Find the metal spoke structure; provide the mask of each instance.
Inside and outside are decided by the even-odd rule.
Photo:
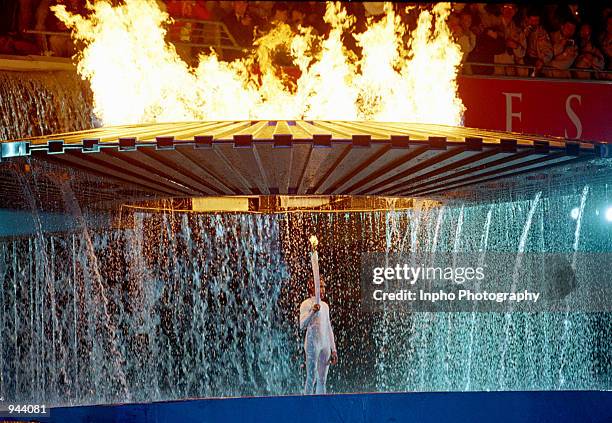
[[[4,142],[0,143],[0,196],[7,201],[20,190],[10,163],[34,158],[108,179],[107,196],[93,195],[98,200],[120,200],[138,193],[143,198],[261,195],[356,195],[470,200],[488,198],[502,191],[523,191],[548,183],[563,184],[581,177],[608,178],[612,175],[612,148],[605,142],[582,142],[554,137],[545,137],[451,126],[387,122],[262,120],[249,121],[182,122],[116,126]],[[78,193],[87,204],[87,188]]]

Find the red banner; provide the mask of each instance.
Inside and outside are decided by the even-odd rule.
[[[530,134],[561,136],[570,139],[612,142],[612,82],[573,81],[532,79],[497,79],[489,77],[467,76],[458,77],[459,93],[466,108],[464,126],[476,128],[518,132]]]

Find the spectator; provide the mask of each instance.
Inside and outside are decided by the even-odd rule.
[[[288,2],[272,2],[273,4],[269,11],[269,15],[263,19],[260,28],[262,34],[268,33],[279,24],[283,23],[287,24],[291,24],[290,19],[290,8]]]
[[[475,36],[470,30],[469,34],[466,34],[462,25],[460,16],[454,13],[448,17],[447,24],[454,37],[455,41],[460,47],[463,54],[462,61],[464,64],[467,58],[475,46]],[[471,69],[466,69],[465,63],[464,65],[464,73],[471,73]],[[467,20],[471,20],[471,17]],[[465,23],[469,25],[469,22]]]
[[[208,10],[204,1],[200,0],[167,0],[166,5],[166,9],[168,13],[175,21],[170,28],[169,34],[171,39],[177,43],[175,45],[177,52],[186,63],[193,64],[194,56],[192,46],[189,44],[195,43],[212,42],[208,40],[195,39],[195,35],[194,30],[198,24],[190,20],[207,20],[211,19],[211,14]]]
[[[582,69],[588,69],[598,71],[603,70],[605,63],[603,53],[596,47],[592,44],[592,27],[588,24],[582,24],[579,31],[579,54],[576,59],[574,67]],[[575,77],[582,79],[588,79],[593,76],[591,72],[585,72],[575,71]]]
[[[51,5],[63,4],[69,12],[81,14],[85,12],[82,7],[82,2],[75,0],[66,1],[50,0],[41,0],[39,3],[35,13],[35,30],[42,31],[48,31],[58,33],[47,36],[43,34],[39,39],[39,44],[44,55],[52,55],[60,57],[72,57],[76,52],[76,48],[73,41],[68,33],[68,29],[63,22],[58,19],[50,10]]]
[[[573,37],[576,29],[576,22],[570,19],[565,21],[562,25],[560,30],[555,32],[551,36],[551,40],[553,48],[553,57],[549,65],[556,69],[549,71],[547,76],[549,76],[560,78],[568,78],[571,76],[568,70],[573,64],[578,54],[578,49],[575,41]]]
[[[556,31],[558,31],[565,22],[569,20],[574,20],[577,24],[581,22],[581,14],[579,6],[576,4],[548,4],[544,6],[545,12],[545,18],[543,24],[544,28],[551,34]]]
[[[33,16],[34,0],[21,0],[19,1],[6,2],[4,5],[0,0],[0,54],[33,55],[41,54],[39,48],[25,32],[25,31],[33,28]]]
[[[254,27],[253,20],[248,11],[248,1],[236,1],[232,3],[233,5],[233,10],[223,21],[239,46],[244,49],[250,49],[253,44]],[[244,57],[244,51],[228,50],[224,52],[224,59],[230,61],[239,58]]]
[[[590,74],[602,78],[609,77],[602,69],[612,69],[612,6],[598,6],[588,3],[552,5],[537,8],[518,6],[514,4],[452,3],[452,12],[447,22],[455,40],[464,53],[464,61],[486,62],[493,66],[476,66],[476,73],[515,76],[524,76],[528,72],[527,68],[511,66],[526,64],[533,69],[532,75],[569,77],[572,66],[580,68],[573,75],[581,79]],[[289,23],[295,31],[299,26],[312,28],[312,33],[325,36],[331,27],[323,21],[327,4],[323,2],[219,1],[189,0],[154,0],[177,21],[169,30],[170,39],[178,42],[177,51],[188,61],[192,60],[195,45],[219,43],[219,36],[212,33],[208,42],[205,33],[196,32],[201,23],[189,21],[213,19],[224,22],[237,44],[247,49],[251,48],[256,34],[272,29],[272,22]],[[0,43],[0,54],[37,54],[41,49],[45,55],[69,56],[75,53],[75,46],[67,34],[67,28],[48,11],[50,5],[61,3],[78,13],[84,13],[82,0],[5,0],[0,13]],[[366,31],[367,21],[380,19],[384,14],[383,2],[343,2],[342,6],[356,19],[355,24],[342,35],[345,47],[359,55],[360,49],[351,34]],[[408,27],[403,40],[408,43],[420,11],[431,9],[431,5],[412,3],[398,3],[393,5],[402,23]],[[228,60],[243,56],[245,52],[225,48],[223,52]],[[62,32],[54,35],[34,35],[23,32],[29,29]],[[605,24],[602,29],[590,23],[603,18]],[[470,63],[465,63],[462,70],[470,74]],[[580,26],[578,41],[573,39],[577,26]],[[122,0],[108,0],[114,4]]]
[[[488,4],[484,3],[476,3],[471,5],[472,13],[478,15],[481,27],[481,32],[487,29],[495,27],[499,27],[500,23],[500,17],[498,12],[497,5]]]
[[[462,50],[468,54],[475,48],[476,42],[476,34],[472,31],[472,27],[473,19],[471,14],[467,12],[463,12],[459,17],[459,21],[460,27],[462,31],[462,38],[459,42],[462,47]]]
[[[524,58],[526,50],[526,42],[524,34],[520,29],[515,20],[517,9],[516,5],[512,4],[503,4],[500,20],[500,26],[503,32],[503,37],[505,44],[505,51],[494,56],[494,62],[497,63],[510,65],[515,64],[524,64]],[[495,74],[514,76],[518,74],[517,69],[511,66],[504,67],[495,67]]]
[[[540,15],[536,9],[532,8],[527,11],[525,26],[523,30],[523,36],[525,37],[527,44],[525,59],[525,64],[535,67],[530,76],[539,76],[542,72],[543,67],[549,64],[553,57],[553,50],[551,41],[549,35],[540,24]]]
[[[452,12],[447,19],[447,25],[449,29],[453,35],[456,42],[457,42],[459,38],[462,34],[462,29],[460,21],[460,18],[458,13]]]
[[[498,26],[486,28],[477,36],[475,46],[469,57],[470,61],[482,63],[493,63],[495,55],[505,52],[505,41],[502,28]],[[490,66],[479,66],[473,65],[473,71],[475,74],[488,75],[492,75],[494,72],[494,67]]]
[[[201,0],[166,0],[166,9],[169,14],[176,19],[210,20],[212,16],[206,5],[206,2]],[[190,31],[183,30],[186,26],[179,23],[175,26],[179,31],[180,37],[185,41],[189,41]]]
[[[222,21],[230,15],[233,11],[233,6],[232,2],[228,1],[212,1],[207,3],[207,8],[211,13],[215,19]]]
[[[268,21],[272,15],[275,2],[271,1],[259,1],[255,2],[251,2],[248,11],[253,20],[253,23],[257,26],[261,26],[263,23]]]
[[[289,19],[289,8],[286,2],[276,2],[273,8],[273,16],[271,20],[274,23],[287,23]]]
[[[607,73],[607,79],[612,80],[612,15],[608,15],[606,19],[606,27],[600,38],[600,45],[604,54],[606,62],[606,70],[611,73]]]

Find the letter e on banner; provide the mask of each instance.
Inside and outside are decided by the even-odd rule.
[[[505,97],[506,103],[506,131],[511,132],[512,130],[512,118],[516,118],[520,121],[522,121],[522,112],[513,112],[512,105],[512,98],[518,98],[520,103],[522,100],[522,93],[508,93],[504,92],[502,93]]]

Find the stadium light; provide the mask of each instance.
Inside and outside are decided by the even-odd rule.
[[[570,217],[574,220],[577,220],[579,215],[579,209],[580,208],[576,207],[572,209],[570,213]]]

